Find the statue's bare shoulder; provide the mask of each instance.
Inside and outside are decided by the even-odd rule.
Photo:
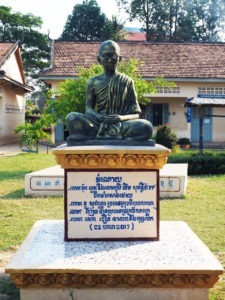
[[[104,75],[102,74],[95,76],[88,79],[86,84],[87,90],[91,90],[93,89],[100,84],[101,84],[104,77]]]

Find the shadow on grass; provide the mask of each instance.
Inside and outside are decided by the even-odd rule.
[[[33,171],[19,170],[17,171],[1,171],[0,174],[0,181],[6,180],[8,179],[12,180],[15,179],[19,180],[17,179],[24,179],[24,177],[27,173],[31,173]]]
[[[19,189],[7,194],[0,196],[0,199],[6,199],[4,200],[11,199],[17,199],[24,198],[25,193],[25,189],[23,188],[24,189]]]

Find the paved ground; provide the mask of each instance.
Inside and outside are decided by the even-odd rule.
[[[11,144],[4,145],[0,145],[0,156],[3,155],[14,155],[21,152],[22,150],[20,148],[18,143],[9,143]]]
[[[23,152],[18,143],[14,142],[16,143],[11,143],[3,145],[0,144],[0,157],[4,155],[5,156],[9,156],[18,154]],[[43,145],[39,145],[39,152],[43,153],[47,153],[47,147]],[[49,151],[54,148],[48,148]]]

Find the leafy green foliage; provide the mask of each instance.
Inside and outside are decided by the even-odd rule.
[[[205,151],[204,155],[202,155],[198,152],[193,152],[188,150],[186,151],[182,151],[182,153],[175,153],[170,155],[168,159],[169,164],[170,163],[188,163],[188,174],[191,175],[200,175],[205,174],[203,175],[212,174],[225,174],[225,153],[216,151],[214,152],[209,152]]]
[[[224,13],[225,3],[223,0],[157,0],[116,0],[119,7],[128,13],[130,20],[137,20],[144,24],[143,30],[146,32],[147,40],[188,42],[205,41],[217,41],[220,39],[219,35],[223,30]]]
[[[100,8],[95,0],[86,0],[81,4],[75,5],[73,11],[71,15],[69,15],[62,34],[61,39],[69,41],[95,41],[101,39],[101,35],[104,25],[106,18],[105,14],[101,13],[101,9]]]
[[[52,122],[56,122],[60,118],[64,124],[65,123],[65,119],[68,113],[72,111],[85,112],[86,87],[86,82],[88,78],[92,77],[101,73],[103,68],[99,65],[94,65],[88,69],[86,69],[83,67],[79,69],[79,74],[78,79],[74,80],[68,79],[63,82],[59,83],[57,90],[53,92],[56,97],[47,101],[47,107],[44,113],[48,115],[52,118]]]
[[[50,48],[48,44],[48,39],[47,35],[41,33],[39,30],[42,24],[42,19],[31,14],[22,14],[18,12],[12,12],[12,8],[4,6],[0,6],[0,42],[12,42],[21,41],[21,53],[26,77],[27,76],[31,83],[33,79],[37,79],[39,71],[48,66],[50,57]]]
[[[155,139],[157,143],[162,145],[170,149],[171,149],[176,145],[177,141],[177,137],[174,131],[172,130],[170,126],[166,125],[161,125],[163,126],[159,126],[156,133]]]
[[[79,70],[78,79],[74,80],[69,79],[64,81],[60,83],[56,91],[54,91],[55,97],[54,101],[53,99],[47,101],[47,108],[45,111],[46,114],[50,114],[54,123],[60,118],[64,124],[65,123],[65,119],[68,113],[72,111],[85,112],[86,92],[86,83],[88,78],[98,75],[103,72],[101,65],[92,65],[89,69],[81,68]],[[131,77],[134,81],[136,92],[138,96],[138,100],[140,104],[145,105],[150,102],[150,98],[145,96],[146,94],[150,95],[156,93],[158,87],[164,86],[171,87],[175,84],[166,81],[161,77],[156,78],[154,81],[150,82],[142,79],[138,71],[138,67],[140,66],[141,62],[132,58],[128,61],[119,63],[118,72],[124,73]]]
[[[190,145],[190,139],[188,138],[179,138],[177,142],[177,144],[182,145]]]
[[[2,294],[2,299],[11,299],[18,300],[20,299],[19,294],[20,296],[20,290],[17,288],[16,287],[10,279],[11,278],[9,278],[5,276],[0,276],[0,297]],[[10,296],[8,297],[4,297],[4,294]]]
[[[105,14],[101,12],[101,8],[100,8],[95,0],[85,0],[82,4],[78,4],[74,6],[72,14],[68,16],[65,26],[60,38],[61,40],[70,41],[102,41],[108,39],[124,39],[123,25],[119,23],[116,17],[112,17],[112,20],[108,19]]]
[[[124,29],[124,24],[120,23],[117,18],[118,17],[112,16],[112,18],[110,19],[106,19],[105,22],[103,30],[103,32],[101,40],[107,40],[109,39],[118,41],[121,40],[125,40],[126,32]]]
[[[14,130],[15,133],[18,134],[22,132],[23,133],[20,135],[19,142],[21,148],[25,143],[27,149],[32,150],[35,146],[38,153],[38,142],[43,139],[47,139],[48,141],[52,140],[50,138],[50,134],[44,131],[44,129],[48,127],[50,125],[51,119],[48,115],[48,117],[45,116],[33,123],[27,122],[23,124],[18,125]]]

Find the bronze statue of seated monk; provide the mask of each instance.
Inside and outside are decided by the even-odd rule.
[[[138,103],[133,80],[128,76],[117,71],[117,65],[121,60],[120,49],[117,43],[109,40],[102,43],[99,48],[98,62],[105,68],[103,73],[88,80],[86,88],[86,114],[75,112],[69,113],[66,118],[66,123],[69,130],[69,136],[67,142],[68,145],[72,145],[79,141],[96,140],[107,140],[110,144],[109,140],[143,141],[147,141],[151,139],[153,129],[151,123],[147,120],[139,118],[141,111],[140,107]]]

